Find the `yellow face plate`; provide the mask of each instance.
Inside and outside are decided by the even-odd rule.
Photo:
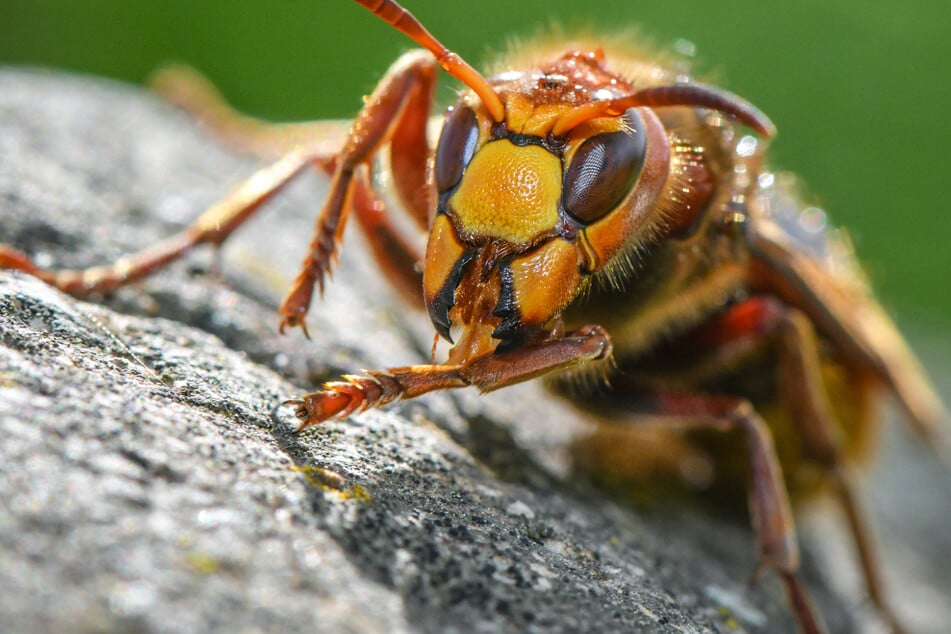
[[[560,198],[562,173],[559,159],[545,149],[535,145],[517,146],[506,139],[485,144],[476,154],[467,168],[461,184],[450,200],[451,213],[456,219],[461,232],[470,236],[501,239],[516,245],[530,244],[537,236],[551,231],[560,222],[557,205]]]

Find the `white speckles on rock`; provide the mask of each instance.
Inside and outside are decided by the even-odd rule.
[[[535,514],[530,507],[520,500],[511,503],[506,509],[506,513],[513,516],[522,517],[528,519],[534,519]]]

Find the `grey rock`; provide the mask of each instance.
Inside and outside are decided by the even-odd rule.
[[[319,179],[307,176],[224,247],[211,274],[209,253],[200,251],[143,282],[94,303],[76,301],[23,274],[0,270],[0,630],[7,632],[261,632],[773,632],[794,630],[779,585],[769,574],[753,587],[746,583],[756,564],[750,530],[741,522],[686,505],[640,512],[593,488],[572,472],[568,446],[586,427],[585,418],[532,383],[483,397],[471,392],[436,394],[294,435],[269,416],[275,405],[340,372],[426,360],[432,331],[422,316],[403,309],[367,260],[356,232],[351,232],[333,283],[309,317],[313,340],[277,335],[275,309],[305,247],[324,189]],[[231,154],[180,113],[138,90],[100,80],[12,69],[0,71],[0,238],[58,266],[99,264],[167,236],[254,171],[256,161]],[[914,595],[910,619],[922,631],[940,631],[951,619],[940,588],[951,588],[948,539],[930,536],[951,517],[946,472],[920,467],[875,474],[877,519],[886,518],[883,540],[891,586]],[[851,562],[821,520],[805,529],[807,579],[833,632],[876,627],[848,579]],[[896,482],[919,489],[933,515],[901,531],[911,507],[892,504]],[[911,448],[917,462],[929,463],[921,448]]]

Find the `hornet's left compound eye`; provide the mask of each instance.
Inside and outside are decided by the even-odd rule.
[[[477,118],[473,110],[466,106],[458,106],[448,114],[438,144],[435,157],[435,176],[437,188],[440,193],[446,192],[458,184],[466,167],[471,160],[475,152],[478,140],[479,130]]]
[[[640,174],[646,151],[646,132],[644,122],[635,109],[629,109],[624,116],[628,130],[599,134],[584,141],[574,155],[571,164],[565,173],[563,188],[563,202],[565,210],[576,220],[584,224],[592,223],[611,211],[627,196]]]

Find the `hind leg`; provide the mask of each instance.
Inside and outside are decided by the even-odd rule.
[[[312,121],[288,123],[274,123],[255,118],[238,111],[228,103],[210,80],[191,67],[180,65],[164,67],[156,72],[150,80],[153,90],[165,100],[187,112],[207,128],[221,141],[238,151],[250,153],[270,161],[302,147],[310,148],[313,152],[330,156],[337,153],[344,143],[349,121]]]
[[[694,334],[693,343],[711,347],[713,351],[689,379],[699,383],[732,364],[737,353],[756,347],[766,346],[776,351],[780,404],[794,422],[801,442],[804,459],[822,469],[846,517],[848,529],[856,549],[868,595],[881,616],[896,633],[904,631],[887,602],[879,564],[872,545],[871,531],[856,494],[852,475],[842,456],[841,430],[835,418],[823,381],[819,345],[812,323],[804,313],[768,296],[757,296],[733,307]]]

